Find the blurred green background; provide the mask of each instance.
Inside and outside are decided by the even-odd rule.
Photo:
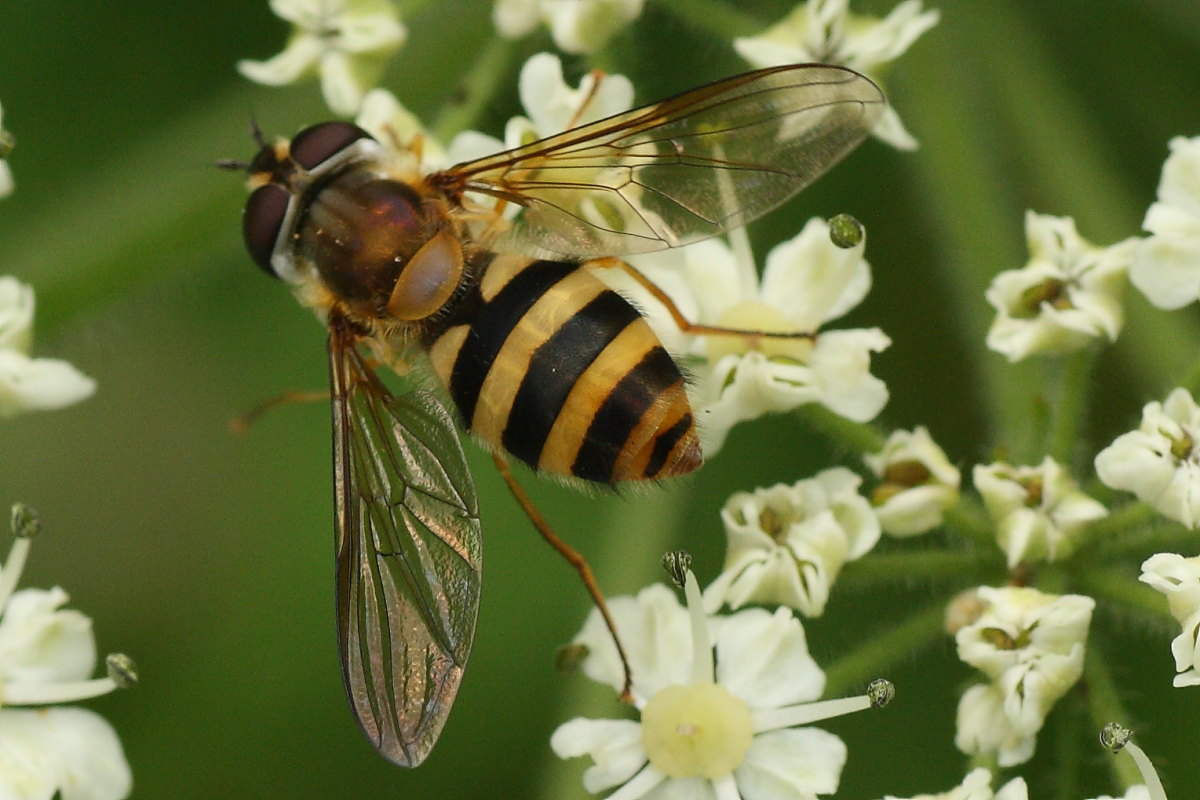
[[[261,2],[0,2],[0,104],[18,146],[11,159],[18,191],[0,204],[0,267],[38,289],[35,353],[68,359],[100,382],[96,397],[69,410],[0,423],[0,501],[33,504],[46,520],[22,586],[62,585],[95,623],[101,652],[125,651],[140,663],[142,685],[88,704],[114,723],[127,751],[138,797],[404,797],[408,798],[583,797],[576,763],[563,768],[547,748],[552,728],[585,707],[598,716],[618,713],[609,693],[553,671],[553,652],[581,626],[589,605],[572,572],[537,539],[479,449],[470,446],[485,518],[486,581],[473,657],[454,712],[433,757],[416,772],[391,768],[361,739],[343,698],[334,639],[328,410],[321,404],[282,408],[239,437],[229,431],[229,419],[278,392],[325,387],[324,331],[280,287],[253,268],[240,243],[241,180],[211,167],[216,158],[249,158],[251,113],[269,133],[288,134],[326,115],[314,83],[283,89],[250,86],[233,69],[237,58],[265,58],[280,51],[288,28]],[[1033,464],[1042,454],[1028,439],[1028,416],[1041,397],[1042,365],[1011,367],[981,344],[992,315],[982,296],[991,274],[1024,264],[1024,209],[1076,216],[1082,235],[1104,245],[1135,234],[1154,193],[1170,136],[1200,134],[1200,5],[1193,0],[937,0],[943,20],[886,74],[886,90],[923,148],[904,156],[874,142],[751,232],[759,255],[815,214],[852,213],[866,223],[876,287],[841,326],[881,326],[895,341],[874,367],[893,392],[881,421],[888,428],[925,424],[963,470],[1000,452]],[[525,475],[527,486],[560,532],[589,556],[609,594],[633,592],[657,577],[657,557],[670,546],[692,550],[702,583],[717,574],[724,544],[717,513],[730,492],[808,476],[828,465],[858,461],[795,415],[739,427],[718,457],[694,478],[644,492],[583,495]],[[946,789],[961,780],[965,763],[951,745],[956,697],[971,675],[946,640],[887,669],[900,694],[888,711],[828,724],[851,746],[840,797],[868,798]],[[793,6],[785,2],[649,2],[643,19],[613,42],[602,64],[630,76],[643,102],[745,69],[728,39],[775,21]],[[1200,689],[1171,690],[1170,624],[1149,631],[1141,617],[1100,611],[1111,663],[1142,745],[1170,778],[1173,798],[1200,794],[1194,762]],[[1131,425],[1144,401],[1161,398],[1193,362],[1200,337],[1195,310],[1159,313],[1131,292],[1127,330],[1099,362],[1089,434],[1100,447]],[[492,33],[487,1],[443,0],[405,4],[409,37],[383,82],[426,121],[453,100]],[[806,626],[817,662],[827,664],[931,603],[930,586],[898,578],[886,591],[839,587],[825,617]],[[1062,749],[1053,743],[1094,729],[1076,695],[1052,715],[1029,774],[1044,776],[1030,796],[1053,797],[1062,753],[1076,752],[1085,797],[1104,793],[1104,754],[1088,745]],[[512,48],[498,91],[472,126],[496,135],[516,109],[515,75],[526,55],[551,45],[542,32]],[[883,15],[894,3],[863,1],[854,10]],[[572,83],[593,64],[566,57]],[[1080,445],[1084,476],[1097,445]],[[724,38],[694,18],[732,26]],[[726,21],[711,6],[739,11]]]

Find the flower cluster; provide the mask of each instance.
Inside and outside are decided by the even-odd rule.
[[[0,417],[7,417],[26,411],[56,409],[79,402],[94,393],[96,383],[64,360],[30,357],[35,300],[32,288],[10,276],[0,276]]]
[[[820,720],[884,704],[891,696],[885,681],[875,685],[867,696],[820,702],[825,676],[810,655],[802,625],[785,607],[772,612],[756,608],[721,617],[707,617],[695,577],[688,570],[685,583],[686,609],[663,585],[653,585],[632,598],[615,598],[609,606],[628,651],[633,682],[633,700],[641,721],[574,719],[557,728],[550,745],[561,758],[588,756],[595,762],[584,775],[585,788],[594,793],[616,788],[608,800],[636,800],[643,797],[685,796],[729,799],[775,797],[811,798],[836,792],[848,751],[840,738],[811,724]],[[598,612],[594,610],[575,641],[587,654],[582,666],[588,677],[621,691],[626,676],[612,639]]]
[[[1075,684],[1082,672],[1087,633],[1095,603],[1090,597],[1076,595],[1052,596],[1030,588],[984,587],[975,592],[982,605],[977,619],[958,630],[955,636],[960,659],[982,671],[991,681],[966,689],[959,703],[956,744],[964,753],[993,755],[1002,767],[1026,762],[1034,752],[1036,736],[1052,706]]]
[[[835,793],[849,754],[839,738],[808,725],[833,708],[819,703],[824,677],[810,655],[801,617],[819,617],[836,600],[835,583],[842,572],[872,575],[869,559],[912,567],[891,580],[952,575],[958,582],[946,595],[946,620],[961,659],[985,678],[960,694],[955,745],[975,760],[1010,769],[1030,761],[1048,714],[1081,677],[1096,601],[1074,582],[1088,543],[1133,519],[1130,527],[1153,538],[1152,511],[1191,530],[1200,524],[1200,409],[1186,385],[1145,406],[1141,424],[1096,454],[1078,442],[1085,384],[1058,386],[1038,397],[1030,425],[1045,426],[1044,405],[1062,404],[1047,416],[1069,433],[1029,448],[1003,441],[977,460],[951,460],[924,424],[887,432],[871,426],[889,401],[889,388],[871,369],[893,340],[878,327],[839,327],[836,322],[861,305],[872,284],[864,237],[846,239],[823,218],[797,222],[792,236],[768,250],[760,270],[743,229],[683,247],[631,256],[621,270],[602,258],[586,266],[634,302],[689,375],[688,390],[706,458],[716,455],[736,425],[763,415],[813,407],[807,416],[840,425],[854,459],[805,479],[732,493],[720,514],[728,538],[724,568],[701,595],[694,578],[686,579],[686,609],[661,585],[611,602],[612,617],[628,653],[639,720],[572,720],[556,731],[551,745],[561,757],[590,756],[584,786],[619,800],[681,796],[778,800]],[[1102,247],[1082,238],[1072,217],[1025,212],[1028,262],[999,273],[981,294],[996,312],[984,345],[1014,363],[1038,357],[1052,376],[1058,364],[1084,364],[1123,333],[1127,279],[1156,306],[1175,309],[1200,298],[1200,141],[1175,138],[1141,237],[1106,236]],[[437,126],[438,138],[378,82],[387,57],[404,42],[405,29],[388,0],[273,0],[272,9],[295,26],[288,48],[272,60],[238,65],[248,78],[275,85],[316,72],[332,111],[357,117],[415,175],[520,146],[632,108],[636,91],[628,78],[593,71],[568,84],[558,55],[539,53],[524,63],[518,85],[523,114],[508,121],[501,136]],[[939,22],[939,12],[905,0],[880,19],[851,13],[849,0],[807,0],[764,30],[728,44],[754,67],[816,61],[846,65],[878,81],[889,65]],[[594,54],[640,16],[643,0],[496,0],[492,18],[502,38],[526,37],[542,26],[564,53]],[[1195,558],[1161,552],[1144,561],[1141,580],[1163,593],[1182,631],[1172,645],[1178,687],[1199,684],[1200,569]],[[620,690],[628,674],[600,616],[594,612],[577,638],[587,676]],[[1026,800],[1029,787],[1019,776],[992,790],[993,773],[978,768],[940,797],[958,800]],[[601,229],[623,230],[620,211],[585,198],[564,211]],[[918,145],[890,105],[873,134],[901,151]],[[1165,797],[1149,778],[1125,799]],[[506,220],[524,212],[502,202]],[[1137,499],[1123,506],[1120,491]]]
[[[1003,354],[1011,361],[1018,361],[1036,353],[1055,355],[1076,351],[1097,339],[1115,340],[1123,323],[1122,297],[1128,269],[1137,240],[1129,239],[1106,248],[1098,248],[1080,237],[1073,219],[1044,216],[1028,211],[1025,222],[1030,261],[1023,269],[1002,272],[993,281],[985,297],[998,312],[987,337],[987,347]]]
[[[974,469],[974,483],[995,526],[997,542],[1006,553],[1009,567],[1035,560],[1055,561],[1069,556],[1076,546],[1078,536],[1088,523],[1107,516],[1108,511],[1102,504],[1084,494],[1062,465],[1048,456],[1036,467],[1016,467],[1000,462],[989,465],[977,465]]]
[[[775,25],[755,36],[734,39],[734,46],[740,56],[756,67],[767,67],[793,63],[822,62],[846,66],[877,80],[884,68],[901,55],[923,34],[938,23],[940,16],[936,10],[924,11],[921,0],[904,0],[886,18],[879,20],[849,12],[849,0],[811,0],[796,6],[793,12]],[[874,132],[879,139],[901,150],[916,150],[917,142],[905,128],[894,108],[889,106]]]
[[[137,677],[131,662],[121,654],[107,657],[108,678],[92,679],[96,664],[96,647],[90,619],[77,611],[62,608],[69,598],[61,588],[15,590],[39,524],[35,512],[18,505],[12,513],[17,538],[0,572],[0,718],[0,795],[5,797],[48,798],[60,791],[64,800],[119,800],[129,795],[133,779],[120,742],[111,726],[100,716],[85,709],[58,705],[90,698],[133,684]]]

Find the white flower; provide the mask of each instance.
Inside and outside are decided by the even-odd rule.
[[[959,658],[984,672],[993,683],[969,689],[960,701],[956,745],[967,754],[996,754],[1000,766],[1011,766],[1025,761],[1033,754],[1035,734],[1041,729],[1049,709],[1076,683],[1082,672],[1087,633],[1095,603],[1091,598],[1079,595],[1049,596],[1029,587],[980,587],[977,594],[986,604],[979,618],[957,631],[956,640]]]
[[[351,115],[357,111],[365,93],[378,79],[388,58],[405,40],[406,32],[396,10],[388,0],[271,0],[270,5],[276,15],[294,25],[287,47],[278,55],[264,62],[244,60],[238,62],[238,70],[250,80],[269,85],[286,85],[312,74],[319,73],[324,99],[336,114]]]
[[[384,89],[373,89],[364,96],[355,123],[382,143],[390,154],[401,159],[400,174],[407,170],[419,175],[451,165],[444,147],[424,127],[418,118],[401,104],[392,93]]]
[[[576,54],[594,52],[602,48],[609,39],[641,14],[644,0],[496,0],[493,10],[493,20],[500,35],[506,38],[519,38],[529,34],[540,22],[548,27],[556,45],[565,52]]]
[[[1114,798],[1108,795],[1100,796],[1092,800],[1154,800],[1148,788],[1145,785],[1139,784],[1130,787],[1125,794],[1118,798]]]
[[[1104,505],[1083,493],[1064,467],[1047,455],[1040,465],[1014,467],[1002,462],[975,466],[973,480],[995,525],[998,542],[1007,555],[1007,561],[1010,568],[1023,561],[1058,561],[1073,552],[1080,533],[1089,522],[1105,517],[1109,513]]]
[[[896,537],[905,537],[924,533],[941,525],[944,512],[958,502],[961,477],[959,470],[952,465],[944,452],[933,440],[925,426],[919,426],[911,432],[898,430],[891,434],[879,453],[864,455],[864,461],[882,482],[871,494],[871,500],[884,532]]]
[[[836,792],[848,751],[838,737],[817,728],[797,726],[872,706],[867,697],[813,703],[824,689],[824,675],[808,653],[803,628],[787,609],[742,611],[727,617],[706,619],[695,577],[687,573],[687,609],[681,608],[673,593],[661,586],[650,586],[634,598],[614,598],[609,606],[628,652],[633,678],[633,701],[641,715],[640,721],[573,719],[556,729],[550,745],[561,758],[589,755],[595,764],[584,773],[584,786],[593,794],[614,789],[608,800],[636,800],[640,798],[694,797],[725,800],[814,797]],[[614,645],[597,612],[593,611],[575,642],[585,644],[589,654],[582,667],[589,676],[620,691],[625,679]]]
[[[634,93],[632,83],[624,76],[590,72],[582,78],[577,88],[570,87],[564,79],[561,60],[551,53],[537,53],[529,58],[523,66],[518,81],[519,97],[526,116],[513,117],[506,123],[504,141],[475,131],[466,131],[457,135],[448,148],[450,161],[459,162],[479,158],[507,149],[512,149],[629,109],[632,105]]]
[[[756,67],[762,68],[793,63],[818,62],[831,63],[849,67],[877,81],[890,62],[902,55],[923,33],[938,23],[939,11],[922,11],[922,0],[904,0],[883,20],[848,12],[849,0],[808,0],[775,25],[755,37],[734,39],[734,46],[739,55]],[[918,143],[904,127],[894,107],[888,105],[874,131],[876,137],[901,150],[914,150]]]
[[[1005,271],[995,277],[984,296],[998,312],[987,335],[987,346],[1015,362],[1036,353],[1055,355],[1079,350],[1101,336],[1113,342],[1123,325],[1122,296],[1128,267],[1137,240],[1129,239],[1105,248],[1096,247],[1079,236],[1073,218],[1042,215],[1027,210],[1025,224],[1030,260],[1023,269]]]
[[[1006,767],[1024,763],[1033,756],[1039,724],[1032,726],[1022,724],[1005,713],[1006,696],[1001,686],[993,683],[973,685],[964,691],[957,708],[955,746],[964,753],[994,756],[998,764]]]
[[[631,257],[630,262],[669,296],[690,323],[736,329],[809,335],[791,339],[721,335],[683,336],[662,305],[618,269],[597,271],[605,281],[635,300],[670,351],[691,354],[689,393],[698,419],[704,453],[711,458],[734,424],[772,412],[788,411],[808,403],[820,403],[841,416],[860,422],[872,420],[888,401],[887,385],[869,373],[871,354],[886,349],[891,341],[879,328],[817,331],[823,324],[845,314],[862,300],[871,285],[870,267],[863,257],[865,241],[845,250],[830,242],[828,222],[814,217],[797,236],[774,247],[768,255],[760,284],[752,258],[736,256],[722,240],[712,239],[676,249]]]
[[[57,790],[64,800],[120,800],[130,793],[133,780],[119,741],[111,726],[94,712],[72,707],[24,709],[13,706],[55,704],[89,698],[112,691],[118,685],[115,678],[89,679],[95,669],[96,651],[90,620],[80,612],[61,608],[69,599],[63,589],[14,591],[30,547],[29,537],[19,537],[0,573],[0,798],[50,798]]]
[[[564,80],[561,60],[553,54],[538,53],[528,59],[520,73],[518,88],[525,115],[512,118],[506,123],[504,141],[470,129],[459,134],[450,142],[447,159],[453,164],[485,157],[503,150],[515,148],[629,109],[633,101],[633,86],[625,76],[591,72],[582,78],[578,88],[572,88]],[[612,225],[612,213],[628,218],[635,212],[623,202],[601,206],[596,192],[582,198],[562,198],[561,202],[576,202],[579,206],[568,210],[592,222]],[[473,194],[471,199],[485,208],[495,204],[495,198]],[[572,171],[572,179],[584,181],[591,178],[603,184],[601,177]],[[510,219],[520,214],[518,206],[510,204],[504,210]]]
[[[1195,301],[1200,294],[1200,137],[1191,138],[1177,137],[1170,141],[1171,154],[1164,164],[1158,191],[1158,201],[1150,206],[1142,226],[1151,235],[1137,247],[1130,270],[1130,280],[1155,306],[1167,309],[1178,308]]]
[[[1164,515],[1194,529],[1200,521],[1200,410],[1187,389],[1174,389],[1164,403],[1152,402],[1144,406],[1139,429],[1121,435],[1095,457],[1095,469],[1100,480],[1109,487],[1129,491]]]
[[[992,775],[988,769],[980,767],[971,771],[960,785],[950,790],[934,794],[921,794],[906,800],[1028,800],[1028,789],[1023,779],[1017,778],[1009,782],[994,794],[991,788]],[[889,794],[883,800],[903,800]]]
[[[1173,553],[1160,553],[1150,557],[1142,564],[1140,580],[1166,595],[1170,612],[1182,626],[1182,633],[1172,641],[1171,648],[1177,672],[1173,682],[1176,687],[1200,685],[1200,572],[1200,556],[1188,558]]]
[[[13,147],[14,141],[10,133],[3,128],[3,109],[0,105],[0,198],[6,197],[12,193],[14,185],[11,171],[5,159]]]
[[[735,609],[750,603],[787,605],[810,617],[822,615],[833,583],[845,562],[861,557],[878,542],[881,527],[867,500],[857,492],[862,479],[847,469],[838,466],[792,486],[780,485],[731,496],[720,513],[729,539],[724,571],[705,591],[707,609],[715,610],[725,603]]]
[[[23,411],[56,409],[79,402],[95,392],[95,382],[64,361],[56,359],[30,358],[28,354],[32,341],[32,325],[35,301],[32,288],[10,276],[0,276],[0,417],[12,416]]]

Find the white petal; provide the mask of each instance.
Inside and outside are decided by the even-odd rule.
[[[631,720],[595,720],[575,718],[557,728],[551,738],[551,748],[561,759],[589,755],[595,763],[584,773],[584,786],[590,793],[597,793],[630,780],[648,761],[642,742],[641,725]]]
[[[607,604],[621,635],[634,678],[634,695],[643,700],[652,696],[664,686],[688,683],[691,669],[690,658],[680,658],[679,653],[691,653],[691,635],[688,614],[674,594],[665,585],[653,584],[640,592],[636,597],[612,597]],[[589,654],[583,665],[584,674],[619,691],[624,684],[624,673],[611,636],[597,611],[593,610],[574,641],[587,645]]]
[[[57,790],[57,766],[40,745],[40,740],[26,734],[31,712],[11,709],[0,709],[0,800],[52,800]]]
[[[1140,580],[1166,595],[1171,612],[1177,621],[1184,622],[1200,609],[1200,556],[1188,558],[1172,553],[1158,553],[1146,559],[1141,566]]]
[[[530,33],[538,24],[540,20],[539,7],[539,0],[496,0],[493,9],[493,22],[502,37],[510,39],[520,38]]]
[[[37,711],[6,709],[0,712],[0,739],[22,738],[41,753],[61,793],[62,800],[120,800],[128,796],[132,787],[132,776],[119,740],[111,726],[102,718],[88,710],[70,707],[56,707]]]
[[[991,685],[976,685],[966,690],[961,697],[957,712],[955,744],[960,751],[969,755],[996,755],[998,763],[1003,766],[1012,766],[1023,763],[1032,757],[1036,743],[1036,735],[1017,731],[1003,712],[1002,695],[998,689]]]
[[[921,35],[938,23],[940,16],[938,10],[922,11],[922,0],[906,0],[893,8],[887,17],[873,24],[865,24],[865,20],[859,19],[855,30],[842,50],[850,57],[846,64],[869,72],[877,65],[892,61],[904,54]]]
[[[451,163],[460,163],[495,154],[505,149],[505,144],[500,140],[474,130],[468,130],[459,133],[451,141],[447,149],[447,160]]]
[[[957,502],[960,493],[955,488],[939,485],[923,485],[895,493],[874,509],[883,532],[895,537],[907,537],[922,534],[939,527],[944,519],[944,512]]]
[[[1151,236],[1140,243],[1135,252],[1130,270],[1130,278],[1135,287],[1144,294],[1151,303],[1162,309],[1175,309],[1196,301],[1200,291],[1200,235],[1188,238],[1159,236]]]
[[[813,381],[819,392],[819,401],[833,412],[857,422],[869,422],[877,416],[889,400],[889,392],[885,383],[870,373],[870,353],[886,350],[892,342],[879,328],[824,331],[820,334],[810,357]]]
[[[824,323],[840,317],[859,304],[869,291],[871,284],[870,266],[863,258],[865,240],[855,247],[846,249],[837,247],[830,239],[828,223],[819,218],[811,218],[798,235],[777,245],[768,254],[763,275],[761,296],[784,313],[800,331],[815,331]]]
[[[316,37],[308,35],[300,35],[295,37],[284,51],[267,61],[240,60],[236,66],[243,76],[255,82],[267,85],[286,85],[314,73],[324,48],[322,44]]]
[[[35,307],[35,297],[32,287],[11,276],[0,276],[0,350],[15,350],[21,353],[28,353],[32,339],[32,329]]]
[[[1195,217],[1200,217],[1200,137],[1191,138],[1175,137],[1169,142],[1171,153],[1164,164],[1161,180],[1158,189],[1158,196],[1160,201]]]
[[[32,359],[16,351],[0,351],[0,417],[13,415],[24,411],[57,409],[82,401],[94,393],[96,386],[95,381],[80,372],[67,362],[56,359]]]
[[[1028,800],[1028,786],[1023,778],[1018,777],[1011,780],[1002,787],[996,792],[994,800]]]
[[[668,779],[662,782],[651,791],[644,795],[644,800],[725,800],[718,797],[712,783],[708,780],[697,777],[678,779]],[[619,800],[631,800],[631,798],[622,798]],[[608,799],[613,800],[614,796]]]
[[[872,131],[872,135],[880,141],[901,151],[909,152],[919,149],[919,143],[905,127],[894,107],[889,105],[884,110]]]
[[[754,709],[772,709],[819,698],[824,688],[824,675],[809,653],[803,628],[787,608],[779,608],[773,614],[761,609],[747,609],[720,620],[716,629],[717,681],[736,696],[744,700]]]
[[[556,45],[567,53],[591,53],[603,47],[612,36],[631,22],[641,13],[643,0],[542,0],[544,12]]]
[[[338,20],[338,33],[337,41],[339,48],[351,53],[372,53],[378,55],[384,55],[400,47],[407,38],[407,28],[400,22],[394,11],[387,13],[374,13],[359,15],[346,15]]]
[[[789,800],[793,798],[813,798],[819,794],[823,795],[836,793],[847,757],[846,745],[836,736],[815,727],[773,731],[756,736],[746,754],[744,762],[735,772],[736,783],[745,800]]]
[[[353,115],[359,111],[368,81],[363,81],[357,73],[362,60],[353,58],[348,54],[340,51],[332,50],[323,54],[320,60],[320,79],[323,97],[333,112],[340,115]]]
[[[91,677],[96,661],[96,649],[90,619],[78,611],[60,608],[69,600],[67,594],[59,587],[50,590],[26,589],[15,592],[10,599],[0,620],[0,677],[5,681],[18,681],[32,683],[48,683],[78,681]]]
[[[11,195],[14,189],[14,182],[11,170],[8,164],[4,159],[0,159],[0,199]]]

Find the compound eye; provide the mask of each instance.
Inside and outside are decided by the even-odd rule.
[[[336,121],[317,124],[304,129],[293,138],[290,145],[290,157],[305,170],[312,171],[330,158],[361,139],[371,139],[370,134],[356,125],[346,122]]]
[[[243,234],[246,247],[256,264],[271,276],[279,278],[271,265],[271,259],[284,222],[290,198],[289,193],[277,184],[266,184],[254,190],[247,201],[243,216]]]

